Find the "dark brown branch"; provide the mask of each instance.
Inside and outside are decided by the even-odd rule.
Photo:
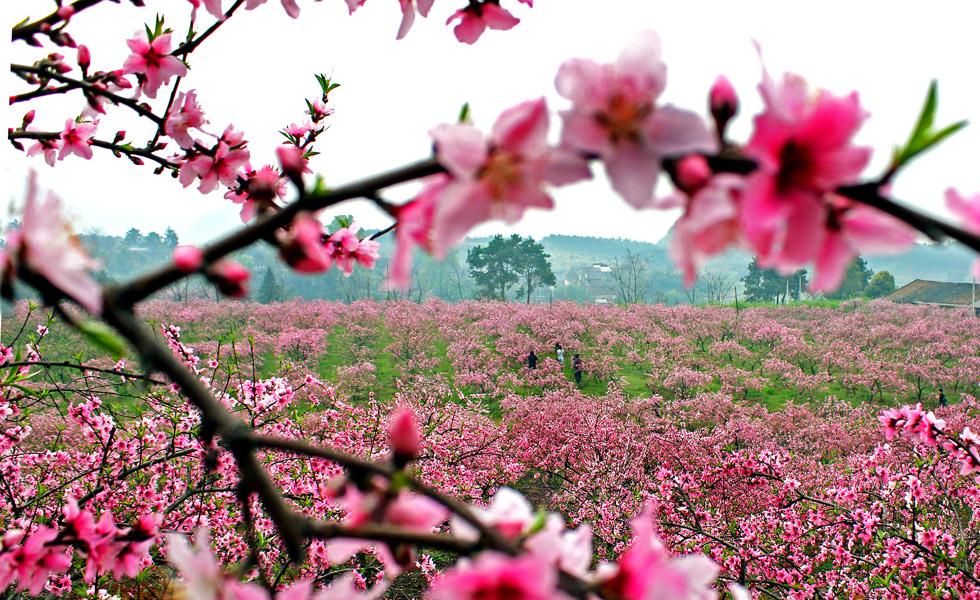
[[[310,521],[306,525],[305,532],[308,537],[318,539],[339,538],[337,537],[368,539],[393,544],[416,544],[463,554],[471,554],[482,549],[482,545],[477,542],[460,539],[449,535],[435,534],[373,523],[369,523],[353,528],[337,522],[319,521]]]
[[[183,44],[170,54],[176,57],[185,56],[193,51],[219,28],[227,19],[231,17],[234,13],[244,2],[244,0],[237,0],[234,5],[225,12],[224,19],[217,21],[202,34],[191,41]]]
[[[201,437],[206,445],[217,435],[235,457],[241,476],[241,481],[258,495],[269,516],[275,524],[290,558],[297,563],[303,559],[304,554],[301,519],[285,502],[266,471],[262,467],[255,455],[250,440],[251,432],[246,424],[238,419],[211,395],[200,379],[176,358],[169,348],[163,347],[140,323],[131,311],[109,307],[104,313],[105,320],[131,342],[138,353],[149,363],[168,375],[181,389],[182,394],[202,413]]]
[[[24,40],[33,45],[37,45],[37,41],[32,38],[39,33],[44,33],[43,28],[44,24],[50,27],[55,25],[63,20],[61,16],[56,11],[41,19],[12,29],[11,37],[11,41]],[[78,0],[70,5],[76,14],[84,10],[101,2],[103,0]]]
[[[271,238],[275,231],[289,224],[298,212],[305,211],[315,211],[351,199],[369,196],[384,188],[444,171],[433,157],[413,164],[368,178],[330,191],[309,195],[285,207],[281,211],[264,215],[252,224],[221,239],[203,250],[205,262],[209,263],[260,240]],[[128,307],[188,275],[170,265],[110,291],[117,306]]]
[[[133,99],[125,98],[107,90],[98,87],[88,82],[72,78],[48,69],[25,65],[11,64],[10,69],[14,74],[30,73],[46,79],[56,80],[73,88],[83,89],[88,93],[105,97],[114,103],[126,106],[136,112],[141,116],[149,119],[159,126],[164,122],[163,118],[146,109]]]
[[[97,139],[91,139],[91,145],[100,148],[112,151],[113,153],[124,154],[131,157],[145,158],[167,168],[178,169],[179,165],[158,156],[151,151],[147,149],[134,148]],[[22,131],[14,131],[8,133],[8,140],[24,139],[41,140],[54,140],[60,138],[60,132]]]
[[[69,368],[78,370],[89,371],[104,373],[132,379],[136,379],[159,385],[167,385],[167,382],[155,379],[148,375],[89,366],[81,364],[66,362],[48,362],[42,361],[26,362],[20,362],[6,363],[0,366],[1,368],[19,367],[23,366],[32,367],[57,368]]]
[[[878,209],[903,221],[920,231],[935,241],[943,241],[947,239],[953,239],[959,241],[976,252],[980,252],[980,237],[963,229],[921,213],[880,195],[878,183],[872,182],[857,185],[838,188],[837,193],[846,197]]]

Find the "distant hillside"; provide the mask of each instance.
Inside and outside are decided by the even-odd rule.
[[[901,254],[865,257],[869,265],[874,271],[886,270],[893,274],[897,286],[902,286],[916,279],[920,279],[945,282],[971,282],[970,266],[977,257],[975,253],[959,243],[947,244],[917,244],[912,248]]]
[[[615,296],[613,285],[606,281],[602,290],[583,282],[583,269],[589,270],[594,263],[612,265],[630,255],[643,262],[644,300],[670,303],[706,301],[705,289],[692,293],[683,288],[680,277],[669,257],[670,233],[655,244],[627,239],[561,235],[549,235],[539,240],[551,256],[552,269],[562,283],[548,294],[549,299],[595,300],[599,296]],[[355,270],[354,277],[346,278],[336,270],[317,276],[297,274],[281,263],[274,248],[262,245],[240,252],[235,257],[253,273],[253,294],[260,295],[265,279],[272,282],[276,298],[302,297],[349,301],[366,296],[382,299],[399,296],[384,287],[387,261],[394,249],[394,235],[380,237],[382,260],[375,271]],[[95,276],[106,283],[127,281],[169,261],[173,247],[179,243],[177,233],[168,228],[165,232],[144,234],[132,228],[125,236],[110,236],[94,232],[80,236],[83,243],[104,267]],[[970,282],[970,266],[976,255],[959,244],[918,244],[902,254],[886,256],[866,256],[867,263],[875,272],[885,270],[893,274],[898,287],[916,279],[955,282]],[[451,301],[472,297],[474,286],[465,261],[467,250],[488,243],[489,237],[465,239],[443,264],[417,251],[411,298],[439,297]],[[745,274],[752,257],[745,251],[731,251],[709,262],[705,282],[711,279],[730,290]],[[196,293],[208,293],[210,286],[198,280]],[[170,290],[168,294],[178,297],[194,290]]]

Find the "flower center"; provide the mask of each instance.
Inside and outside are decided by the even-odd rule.
[[[802,187],[810,187],[813,176],[814,164],[810,148],[790,140],[784,146],[780,152],[780,169],[777,175],[777,185],[780,190]]]
[[[595,118],[609,133],[611,140],[615,143],[626,141],[641,142],[640,127],[641,122],[654,112],[653,106],[648,102],[637,101],[621,93],[616,93],[610,98],[605,111],[596,114]]]
[[[517,186],[522,181],[521,157],[504,150],[493,149],[488,159],[478,177],[484,180],[489,187],[492,197],[497,200],[502,199],[510,188]]]

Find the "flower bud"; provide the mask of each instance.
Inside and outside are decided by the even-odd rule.
[[[218,288],[220,292],[230,297],[237,298],[245,297],[248,292],[246,285],[245,285],[250,278],[250,273],[241,265],[232,261],[226,260],[219,260],[213,264],[207,275]]]
[[[60,8],[57,13],[61,18],[67,21],[74,15],[75,11],[74,6],[70,5],[65,5]]]
[[[389,443],[396,458],[407,460],[415,457],[419,450],[421,442],[421,433],[415,419],[414,411],[405,406],[401,406],[392,414],[389,424]]]
[[[283,173],[295,183],[301,181],[304,168],[302,153],[298,147],[291,145],[285,145],[277,147],[276,152],[282,167]]]
[[[26,126],[32,123],[35,117],[35,110],[31,110],[25,114],[23,118],[22,124],[22,128],[26,128]]]
[[[89,49],[84,45],[79,45],[77,49],[77,61],[80,67],[83,71],[87,70],[91,63],[91,57]]]
[[[714,119],[719,136],[723,138],[725,130],[730,119],[736,115],[738,111],[738,100],[736,92],[730,81],[724,75],[720,75],[716,80],[712,86],[709,95],[709,104],[711,113]]]
[[[676,166],[675,182],[679,189],[689,195],[693,195],[710,181],[713,173],[707,161],[703,156],[697,155],[690,155],[680,160]]]

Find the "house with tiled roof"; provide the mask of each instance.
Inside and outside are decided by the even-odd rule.
[[[980,298],[978,286],[974,283],[940,282],[916,279],[884,298],[897,303],[921,304],[955,308],[972,307],[977,308],[977,302]]]

